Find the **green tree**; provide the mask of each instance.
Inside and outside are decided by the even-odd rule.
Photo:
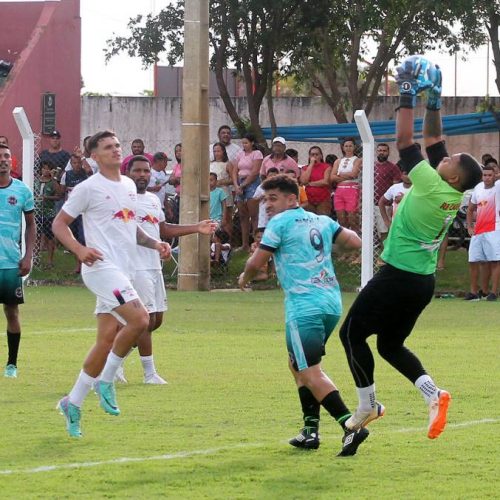
[[[224,80],[224,69],[231,65],[236,67],[237,74],[242,76],[244,82],[248,104],[248,120],[252,131],[256,133],[260,142],[264,141],[259,119],[259,114],[264,98],[268,93],[270,110],[272,116],[272,96],[268,91],[275,81],[279,64],[286,51],[285,42],[289,43],[296,28],[297,12],[302,0],[275,0],[271,2],[264,0],[210,0],[210,42],[213,53],[210,66],[214,69],[219,92],[231,119],[241,134],[248,128],[244,117],[239,114],[232,100]],[[140,57],[146,66],[156,62],[160,53],[166,53],[169,63],[173,65],[183,58],[183,29],[184,1],[180,1],[162,10],[158,15],[138,16],[131,19],[128,24],[129,36],[117,36],[107,41],[108,47],[105,51],[107,60],[116,54],[124,51],[130,55]]]

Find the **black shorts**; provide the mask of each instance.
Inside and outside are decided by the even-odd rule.
[[[12,268],[10,269],[0,269],[0,303],[8,305],[24,304],[23,283],[22,278],[19,274],[19,268]]]
[[[350,309],[345,321],[346,324],[352,317],[362,329],[367,337],[373,334],[396,336],[403,340],[411,333],[416,321],[423,310],[429,303],[433,297],[435,282],[434,274],[428,275],[422,275],[401,270],[386,264],[380,269],[361,291]]]

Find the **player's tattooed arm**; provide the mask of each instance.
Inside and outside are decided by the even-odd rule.
[[[137,244],[144,247],[152,249],[156,249],[159,242],[159,241],[149,236],[143,229],[138,226],[137,229]]]
[[[442,125],[441,114],[439,110],[432,110],[426,109],[424,117],[424,125],[423,129],[424,141],[426,148],[443,140],[442,133]]]

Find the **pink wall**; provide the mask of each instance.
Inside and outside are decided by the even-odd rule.
[[[63,0],[39,2],[7,2],[1,4],[2,29],[0,31],[0,59],[6,59],[14,62],[14,67],[4,85],[0,87],[0,134],[9,137],[11,147],[15,155],[20,159],[22,141],[12,115],[13,109],[17,106],[24,107],[34,132],[38,135],[41,131],[41,108],[42,94],[49,92],[56,93],[56,127],[62,133],[62,147],[70,151],[80,142],[81,34],[81,25],[79,0]],[[48,146],[47,139],[42,138],[42,149]]]

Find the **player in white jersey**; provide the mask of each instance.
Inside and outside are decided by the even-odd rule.
[[[83,367],[70,394],[59,401],[58,407],[65,417],[69,436],[80,437],[81,405],[95,383],[98,390],[101,407],[110,415],[119,415],[120,411],[117,405],[113,379],[123,359],[149,324],[149,315],[133,286],[137,245],[157,250],[161,258],[170,258],[170,245],[151,237],[138,226],[135,217],[137,210],[137,192],[134,182],[120,174],[122,155],[120,143],[113,132],[106,131],[95,134],[89,141],[89,147],[92,157],[99,165],[99,172],[75,187],[53,223],[53,231],[58,240],[82,262],[82,277],[85,284],[96,296],[97,333],[95,345],[91,349],[84,362]],[[87,246],[82,245],[74,238],[69,226],[82,213]],[[123,326],[118,328],[120,322]]]
[[[137,345],[144,372],[144,384],[164,384],[168,383],[156,372],[153,356],[152,332],[161,326],[163,319],[163,314],[167,309],[166,293],[163,278],[161,260],[157,252],[148,248],[138,247],[137,252],[136,275],[134,281],[134,285],[150,316],[149,327],[137,340]],[[145,156],[139,155],[133,157],[128,164],[127,171],[128,176],[134,181],[137,189],[137,206],[136,219],[139,226],[152,238],[159,239],[177,238],[184,235],[197,233],[209,235],[214,232],[218,223],[205,220],[197,224],[185,225],[168,224],[165,220],[165,216],[157,196],[146,191],[151,179],[152,171],[149,161]],[[126,382],[122,372],[119,380]]]
[[[378,204],[381,215],[386,227],[390,228],[391,222],[395,215],[399,204],[402,201],[403,197],[411,187],[412,183],[407,173],[402,171],[401,174],[401,178],[402,182],[391,185],[387,191],[382,195],[378,202]],[[387,207],[392,209],[391,213],[388,213]]]

